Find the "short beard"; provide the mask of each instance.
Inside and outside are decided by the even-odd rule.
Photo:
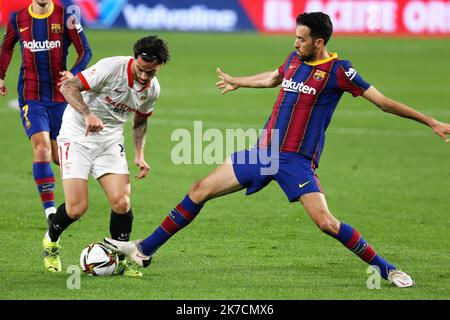
[[[305,56],[306,55],[300,56],[299,54],[299,59],[304,62],[306,62],[311,61],[314,57],[314,55],[312,54],[307,55]]]
[[[36,2],[41,8],[45,8],[49,3],[50,2],[45,3],[41,3],[38,1]]]

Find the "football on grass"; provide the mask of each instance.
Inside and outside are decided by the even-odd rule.
[[[113,275],[118,265],[118,258],[116,254],[101,243],[92,243],[85,247],[81,253],[80,260],[80,264],[84,272],[84,273],[95,276],[108,276]]]

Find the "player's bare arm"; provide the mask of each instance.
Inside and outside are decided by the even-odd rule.
[[[99,119],[91,112],[89,108],[84,101],[80,92],[84,91],[84,87],[81,81],[78,77],[74,77],[66,81],[62,84],[60,90],[67,102],[80,114],[85,118],[86,128],[86,137],[89,132],[93,132],[98,133],[103,129],[103,122]]]
[[[6,96],[7,94],[7,89],[6,87],[3,79],[0,79],[0,95],[2,96]]]
[[[71,72],[66,70],[67,71],[63,71],[59,73],[61,77],[58,84],[56,85],[61,86],[64,81],[72,79],[74,77],[72,73]]]
[[[449,143],[450,139],[446,136],[450,134],[450,124],[445,123],[441,122],[418,111],[402,103],[396,101],[390,98],[385,96],[372,86],[364,92],[362,96],[374,104],[382,110],[386,112],[394,114],[402,117],[411,119],[424,124],[432,128],[433,131],[447,142]]]
[[[226,92],[235,90],[240,87],[255,88],[270,88],[278,86],[282,82],[282,78],[279,74],[278,69],[274,71],[269,71],[257,74],[252,76],[242,77],[234,77],[228,74],[223,72],[220,68],[216,68],[216,72],[220,81],[216,83],[217,88],[220,89],[222,94],[225,94]]]
[[[144,159],[144,148],[146,139],[147,127],[147,118],[140,116],[136,114],[133,119],[132,133],[133,141],[135,148],[135,158],[134,163],[139,167],[139,172],[136,178],[141,179],[145,177],[149,173],[150,167]]]

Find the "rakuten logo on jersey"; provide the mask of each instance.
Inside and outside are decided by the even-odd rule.
[[[283,91],[293,92],[297,92],[301,93],[308,94],[316,95],[316,89],[304,84],[303,82],[299,83],[296,82],[291,79],[283,79],[281,87],[285,90]]]
[[[47,40],[43,41],[37,41],[33,39],[33,41],[23,41],[23,45],[24,49],[27,49],[31,51],[31,52],[35,52],[48,51],[52,49],[59,48],[61,47],[61,43],[59,40],[55,41],[51,41]]]

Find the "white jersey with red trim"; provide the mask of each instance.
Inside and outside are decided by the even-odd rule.
[[[82,96],[84,101],[92,112],[103,121],[104,127],[99,133],[90,133],[86,138],[85,133],[85,119],[73,108],[69,104],[64,113],[60,133],[60,137],[65,137],[80,143],[85,142],[99,142],[123,135],[124,126],[130,113],[136,113],[140,116],[144,117],[148,117],[152,114],[155,103],[160,93],[160,86],[156,76],[146,87],[133,80],[132,69],[133,57],[119,56],[101,59],[95,65],[81,72],[77,75],[83,84],[86,91],[82,92]]]

